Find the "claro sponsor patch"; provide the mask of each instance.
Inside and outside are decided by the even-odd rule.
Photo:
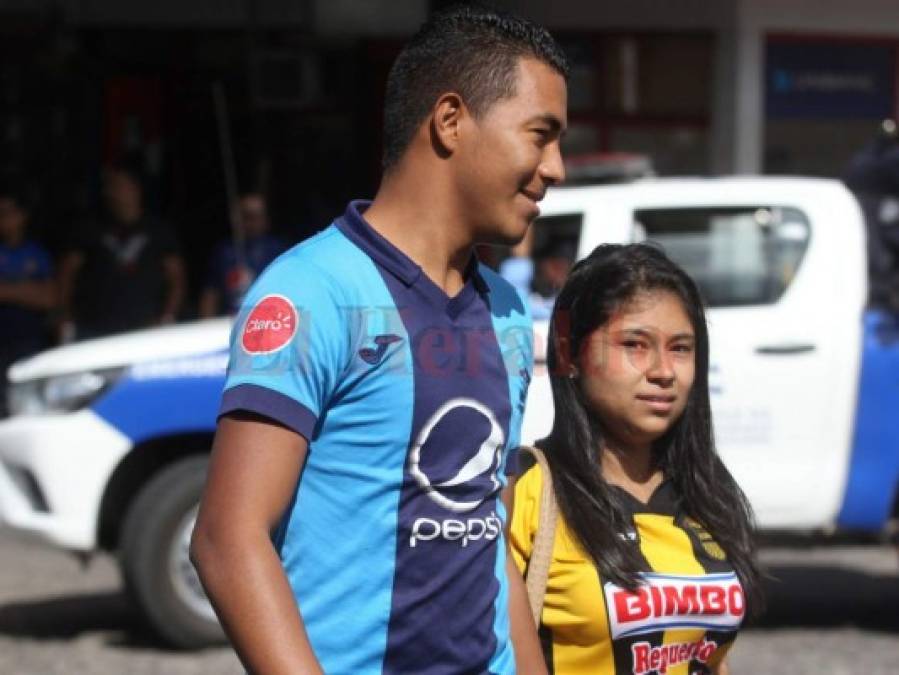
[[[296,333],[298,326],[299,317],[296,309],[288,299],[281,295],[271,294],[262,298],[251,311],[244,325],[241,341],[241,346],[245,352],[252,355],[269,354],[279,350],[289,343]]]
[[[745,600],[742,588],[735,574],[679,575],[643,574],[644,583],[634,593],[609,582],[604,585],[612,639],[672,629],[685,628],[725,631],[737,631],[745,613]]]

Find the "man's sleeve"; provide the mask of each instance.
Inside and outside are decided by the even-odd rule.
[[[292,429],[311,441],[318,421],[338,385],[348,359],[349,330],[347,324],[347,309],[339,303],[336,284],[309,263],[290,256],[269,267],[249,291],[232,330],[228,372],[219,416],[240,410],[256,413]]]

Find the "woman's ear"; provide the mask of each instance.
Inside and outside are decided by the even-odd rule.
[[[555,343],[557,358],[557,365],[558,375],[572,379],[577,377],[579,372],[576,361],[573,357],[571,339],[566,335],[562,335],[556,334]]]

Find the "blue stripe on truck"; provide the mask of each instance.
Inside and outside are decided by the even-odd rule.
[[[107,392],[91,406],[94,412],[135,443],[166,435],[196,432],[213,432],[224,385],[227,353],[221,352],[135,365]]]
[[[854,440],[844,501],[836,523],[841,527],[851,529],[880,530],[889,517],[899,483],[899,317],[873,310],[865,313],[862,361]]]

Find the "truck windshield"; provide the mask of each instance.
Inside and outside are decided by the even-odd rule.
[[[719,307],[771,304],[780,298],[795,277],[809,243],[810,229],[807,217],[796,208],[772,206],[748,206],[736,208],[668,208],[639,210],[635,212],[634,237],[635,241],[650,241],[660,244],[671,258],[685,269],[697,282],[709,307]]]

